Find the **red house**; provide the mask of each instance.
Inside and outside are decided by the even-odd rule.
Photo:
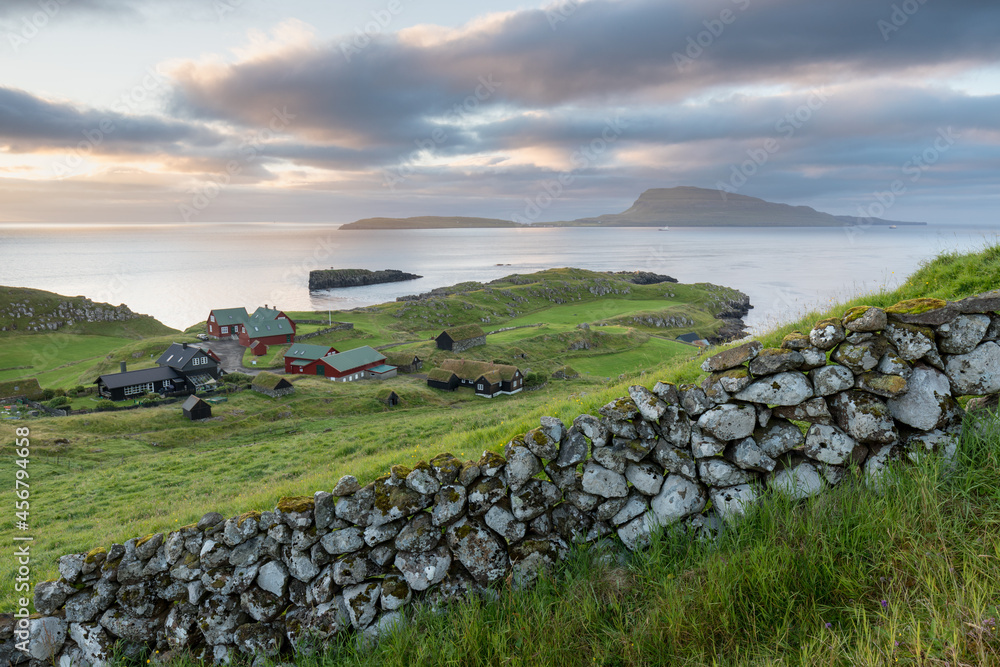
[[[303,343],[296,343],[284,354],[285,373],[294,374],[325,375],[325,367],[318,364],[319,360],[328,355],[338,353],[333,346],[312,345]]]
[[[238,339],[244,347],[249,347],[253,340],[261,340],[264,344],[293,343],[297,324],[283,312],[266,306],[256,309],[252,315],[248,315],[245,308],[216,309],[211,311],[207,321],[207,335],[217,339]]]
[[[328,355],[319,360],[317,374],[324,375],[331,380],[345,382],[373,377],[379,379],[395,375],[396,368],[385,364],[386,357],[369,346],[365,346],[340,353]]]
[[[263,343],[258,339],[254,339],[249,346],[251,351],[253,355],[258,356],[263,356],[267,354],[268,349],[267,345]]]
[[[249,317],[245,308],[218,309],[212,310],[207,320],[207,334],[211,337],[217,339],[235,339],[244,330]]]
[[[249,347],[253,341],[257,340],[266,345],[290,344],[294,342],[296,324],[281,311],[264,307],[258,309],[251,315],[246,324],[240,331],[238,335],[241,345]]]

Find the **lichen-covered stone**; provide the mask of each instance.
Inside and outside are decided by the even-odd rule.
[[[489,527],[502,537],[510,544],[523,539],[527,530],[527,525],[523,521],[519,521],[512,513],[509,508],[500,503],[492,507],[483,517],[486,524]]]
[[[885,402],[869,393],[853,390],[833,395],[827,402],[838,426],[859,442],[865,444],[883,444],[895,442],[898,438],[898,433],[895,427],[891,413]]]
[[[827,401],[822,397],[816,397],[799,405],[787,406],[778,406],[773,409],[773,416],[777,418],[793,421],[802,421],[812,423],[831,423],[832,417],[828,409]]]
[[[464,485],[446,485],[435,495],[433,507],[431,514],[433,524],[439,527],[444,526],[458,519],[465,511],[467,492]]]
[[[608,433],[607,428],[602,424],[600,420],[592,415],[585,414],[581,414],[574,419],[573,425],[583,433],[587,438],[591,439],[593,446],[603,446],[607,443]]]
[[[520,521],[528,521],[542,514],[552,507],[561,499],[561,495],[557,487],[551,483],[543,480],[535,479],[530,481],[517,491],[511,491],[510,498],[512,515]]]
[[[594,519],[599,522],[607,522],[625,507],[627,501],[627,497],[620,497],[607,499],[603,499],[598,505],[593,512]]]
[[[945,418],[951,415],[956,408],[954,400],[951,395],[951,386],[948,377],[936,369],[924,366],[918,366],[912,371],[908,390],[904,395],[888,400],[887,404],[893,418],[902,423],[915,428],[927,431],[935,429],[942,425]]]
[[[612,525],[617,527],[629,522],[633,519],[646,513],[649,509],[649,505],[650,501],[648,497],[633,490],[626,499],[624,506],[609,520]]]
[[[486,527],[474,520],[464,518],[447,528],[446,539],[454,558],[458,560],[477,583],[485,585],[501,580],[507,575],[510,565],[506,547],[499,538]]]
[[[431,506],[432,496],[420,493],[405,486],[394,487],[387,484],[383,481],[376,481],[374,485],[374,500],[368,526],[377,526],[410,516],[421,510]]]
[[[885,484],[887,476],[893,463],[899,459],[899,446],[893,443],[876,446],[872,448],[869,456],[864,465],[863,478],[866,485],[875,492],[880,492]]]
[[[801,353],[794,350],[778,348],[766,348],[761,350],[757,357],[750,362],[749,369],[753,376],[759,377],[797,369],[806,361]]]
[[[380,604],[381,608],[387,611],[393,611],[401,608],[410,602],[412,598],[412,591],[406,581],[405,576],[398,574],[390,574],[383,578],[380,596]]]
[[[809,336],[799,331],[794,331],[784,336],[780,347],[784,349],[800,351],[812,346],[812,344]]]
[[[772,490],[795,500],[799,500],[817,495],[826,489],[826,482],[815,465],[806,461],[802,461],[795,466],[783,469],[774,474],[767,485]]]
[[[101,617],[99,623],[110,633],[118,638],[128,641],[143,643],[154,640],[159,629],[160,621],[156,619],[146,618],[136,618],[131,616],[119,609],[113,608],[107,610]],[[51,619],[64,624],[61,620],[53,617],[45,617],[37,621],[47,621]],[[32,633],[33,636],[43,637],[46,635],[39,633]]]
[[[663,415],[668,405],[647,388],[640,385],[631,385],[628,390],[630,397],[638,409],[643,419],[652,422],[658,421]]]
[[[629,398],[622,397],[606,404],[598,410],[601,415],[615,422],[624,422],[632,420],[638,416],[639,411],[635,403]]]
[[[390,523],[367,527],[364,532],[364,541],[370,548],[390,540],[394,540],[406,524],[406,519],[401,519]]]
[[[34,601],[35,611],[40,614],[47,615],[54,614],[65,602],[68,597],[78,591],[75,588],[60,580],[49,580],[51,581],[40,582],[34,586]]]
[[[827,356],[826,352],[814,347],[810,347],[800,351],[803,358],[803,362],[798,370],[805,372],[817,368],[821,368],[827,364]]]
[[[797,406],[813,396],[813,389],[811,384],[803,373],[793,371],[781,373],[763,378],[754,382],[734,397],[738,400],[780,406]]]
[[[377,582],[365,582],[347,587],[343,590],[343,597],[351,624],[356,630],[362,630],[370,625],[375,618],[381,593],[381,584]]]
[[[915,325],[896,322],[890,322],[885,329],[885,334],[887,338],[895,348],[902,359],[908,361],[914,361],[924,357],[927,353],[935,348],[935,335],[933,330]]]
[[[742,517],[756,501],[759,496],[759,492],[755,484],[742,484],[737,486],[727,487],[714,487],[709,490],[709,494],[714,510],[725,523],[732,524]]]
[[[554,439],[542,428],[537,428],[529,431],[524,435],[524,441],[530,452],[540,459],[549,460],[553,460],[558,456],[559,440]],[[508,469],[510,465],[510,458],[508,455]]]
[[[289,580],[289,574],[288,569],[285,564],[279,561],[269,561],[260,567],[256,581],[258,587],[279,597],[284,596],[287,591],[287,587]]]
[[[502,481],[493,477],[482,477],[468,489],[468,513],[472,516],[480,516],[484,514],[506,494],[506,489]]]
[[[692,417],[696,417],[715,405],[708,398],[702,388],[689,384],[684,384],[679,387],[680,395],[680,404],[684,411]]]
[[[696,479],[696,461],[690,450],[673,447],[670,443],[661,440],[653,450],[652,457],[668,473],[680,474],[690,479]]]
[[[844,326],[848,331],[857,332],[873,332],[882,331],[887,325],[887,316],[884,310],[880,308],[871,306],[859,306],[850,309],[843,315],[842,322]]]
[[[627,481],[624,474],[612,471],[596,462],[590,461],[584,465],[583,477],[581,483],[582,491],[605,498],[626,497],[628,490]]]
[[[631,463],[627,466],[625,474],[627,480],[632,483],[636,490],[645,495],[649,496],[653,496],[657,494],[662,486],[663,480],[663,469],[650,462],[642,462],[640,463]]]
[[[748,368],[744,366],[741,366],[730,370],[713,373],[710,379],[711,383],[719,385],[723,391],[732,394],[740,391],[750,384],[753,379]]]
[[[873,371],[858,375],[855,379],[855,388],[884,398],[895,398],[907,393],[908,389],[908,384],[906,379],[897,375],[888,375]]]
[[[462,462],[456,457],[449,453],[443,453],[436,456],[429,461],[434,475],[440,485],[449,485],[455,483],[462,468]]]
[[[880,360],[887,350],[885,340],[880,337],[855,343],[848,341],[842,343],[831,353],[831,360],[848,368],[854,373],[858,374],[870,371],[876,368]]]
[[[370,520],[375,498],[374,484],[370,484],[365,487],[357,490],[352,494],[343,496],[336,504],[335,513],[338,518],[359,526],[366,526]],[[339,484],[334,488],[333,495],[338,495]],[[354,486],[348,483],[348,488]]]
[[[756,358],[759,353],[763,349],[763,345],[757,341],[751,341],[740,346],[723,351],[705,360],[701,365],[701,369],[705,372],[709,372],[724,371],[744,364]]]
[[[890,320],[909,324],[937,326],[952,321],[959,313],[958,308],[944,300],[933,298],[918,298],[900,302],[885,309]]]
[[[729,444],[724,452],[724,458],[744,470],[752,470],[760,472],[770,472],[776,467],[776,461],[759,447],[753,437],[748,437],[742,440]]]
[[[810,371],[809,376],[813,384],[814,395],[823,397],[847,390],[854,386],[854,374],[846,367],[839,365],[829,365]]]
[[[709,433],[703,432],[699,427],[693,427],[691,434],[691,453],[697,458],[705,458],[722,454],[727,444]]]
[[[952,393],[956,396],[994,394],[1000,392],[1000,345],[992,341],[981,344],[968,354],[947,356],[945,371],[951,382]]]
[[[937,327],[937,340],[939,351],[946,354],[966,354],[973,351],[982,341],[991,323],[990,316],[982,314],[969,314],[967,315],[960,315],[950,322]]]
[[[523,541],[511,547],[512,573],[513,583],[517,586],[527,586],[534,582],[541,573],[550,570],[560,561],[565,559],[568,554],[568,545],[558,537],[551,537],[539,539],[531,539]]]
[[[720,487],[733,486],[750,482],[756,480],[757,476],[754,472],[745,470],[725,460],[717,458],[698,460],[698,472],[700,480],[709,486]]]
[[[688,516],[701,512],[707,503],[707,496],[704,489],[700,484],[680,475],[671,474],[666,477],[660,491],[650,502],[651,509],[656,523],[661,526],[666,526],[677,522]]]
[[[66,638],[68,628],[65,621],[54,616],[46,616],[39,618],[33,618],[29,619],[27,654],[35,660],[43,662],[49,661],[59,652]]]
[[[407,475],[405,479],[406,486],[413,491],[420,494],[433,495],[440,489],[441,483],[438,481],[436,471],[432,465],[421,460]]]
[[[544,439],[545,437],[540,429],[523,436],[516,437],[505,445],[504,452],[507,463],[506,468],[508,485],[513,489],[518,489],[542,470],[542,463],[538,456],[527,446],[526,437],[534,434]]]
[[[702,432],[710,434],[720,440],[727,441],[737,440],[750,436],[753,432],[756,425],[756,412],[753,406],[745,405],[728,404],[719,406],[707,411],[700,416],[697,423]]]
[[[561,468],[565,468],[578,465],[587,459],[588,446],[584,434],[575,425],[566,432],[559,449],[559,454],[555,461],[555,465]]]
[[[417,552],[427,552],[433,550],[438,544],[442,536],[441,528],[434,525],[431,514],[423,512],[413,517],[398,534],[395,538],[395,545],[398,550]]]
[[[659,381],[653,386],[653,392],[668,405],[677,405],[679,402],[679,394],[676,386],[674,383]]]
[[[624,447],[607,446],[609,447],[593,447],[591,454],[593,460],[602,466],[612,471],[623,475],[629,461],[627,460]]]
[[[832,349],[846,338],[845,330],[841,322],[838,318],[829,318],[816,322],[809,334],[809,338],[812,345],[822,350],[828,350]]]
[[[652,524],[656,521],[646,515],[642,515],[619,527],[617,531],[619,537],[628,550],[633,551],[647,548],[652,542]]]
[[[451,562],[451,553],[444,545],[428,552],[415,552],[399,551],[396,556],[394,564],[406,580],[407,585],[414,591],[423,591],[436,584],[440,583],[446,576]]]
[[[828,425],[812,424],[805,437],[805,454],[812,459],[831,465],[845,465],[852,461],[861,463],[867,453],[867,449],[858,443],[848,434],[836,426]]]

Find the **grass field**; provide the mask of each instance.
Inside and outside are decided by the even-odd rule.
[[[636,373],[645,369],[658,367],[697,356],[699,350],[687,344],[655,338],[650,338],[647,342],[632,350],[625,352],[574,358],[567,360],[575,370],[596,376],[615,377],[622,373]]]
[[[26,377],[35,377],[43,387],[65,387],[71,378],[75,380],[81,371],[97,362],[109,353],[129,342],[118,337],[48,333],[49,334],[9,335],[4,337],[0,346],[0,380],[5,380]]]
[[[349,643],[320,658],[298,660],[301,665],[488,665],[583,664],[616,665],[1000,665],[1000,644],[987,619],[1000,620],[1000,433],[991,425],[962,443],[960,473],[946,479],[931,458],[881,495],[848,484],[829,495],[800,504],[771,502],[718,543],[704,544],[667,538],[642,555],[605,558],[595,551],[579,553],[549,581],[526,593],[503,589],[495,602],[469,601],[444,615],[424,613],[376,648],[360,649]],[[485,402],[466,392],[441,393],[406,375],[383,383],[338,384],[312,377],[296,380],[297,393],[279,400],[241,393],[214,407],[218,420],[194,424],[181,419],[179,406],[32,421],[32,518],[38,530],[32,561],[38,580],[52,575],[59,555],[189,523],[211,509],[227,515],[272,507],[279,497],[329,489],[343,473],[355,474],[364,484],[396,463],[410,463],[448,450],[463,459],[477,458],[484,448],[499,452],[506,440],[534,426],[545,413],[569,421],[623,394],[629,384],[696,380],[701,374],[690,347],[667,359],[672,343],[633,332],[627,355],[650,345],[650,364],[609,383],[581,380]],[[970,256],[945,256],[922,268],[896,291],[865,295],[831,311],[838,316],[857,303],[884,305],[926,294],[955,299],[1000,285],[1000,247]],[[804,330],[827,313],[816,313],[760,337],[766,345],[776,345],[792,329]],[[537,349],[562,349],[574,331],[541,334]],[[6,604],[13,594],[13,567],[0,562],[0,597]],[[374,395],[387,386],[397,390],[405,404],[390,411]],[[602,358],[592,349],[570,361],[573,367]],[[503,352],[511,342],[500,339],[476,350]],[[4,432],[0,456],[12,457],[9,433]],[[11,529],[4,523],[0,540],[10,543]]]

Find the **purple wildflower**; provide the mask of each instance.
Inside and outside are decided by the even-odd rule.
[[[883,609],[887,609],[889,605],[888,601],[884,599],[880,601],[880,603]]]

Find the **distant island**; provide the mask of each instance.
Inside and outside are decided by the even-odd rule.
[[[821,212],[807,206],[792,206],[719,190],[685,186],[651,189],[643,192],[630,208],[623,212],[567,221],[527,224],[488,218],[425,216],[406,218],[369,218],[341,226],[344,230],[457,228],[582,226],[594,227],[842,227],[875,225],[882,226],[907,226],[928,224],[923,222],[906,222],[848,216],[837,216]]]
[[[377,271],[372,271],[365,269],[332,269],[312,270],[309,276],[309,290],[317,290],[335,288],[354,287],[411,280],[422,278],[422,276],[393,269],[388,269]]]
[[[342,226],[341,229],[361,230],[404,229],[484,228],[507,227],[522,227],[526,226],[516,222],[485,218],[469,217],[418,216],[407,218],[388,218],[380,217],[363,219]]]

